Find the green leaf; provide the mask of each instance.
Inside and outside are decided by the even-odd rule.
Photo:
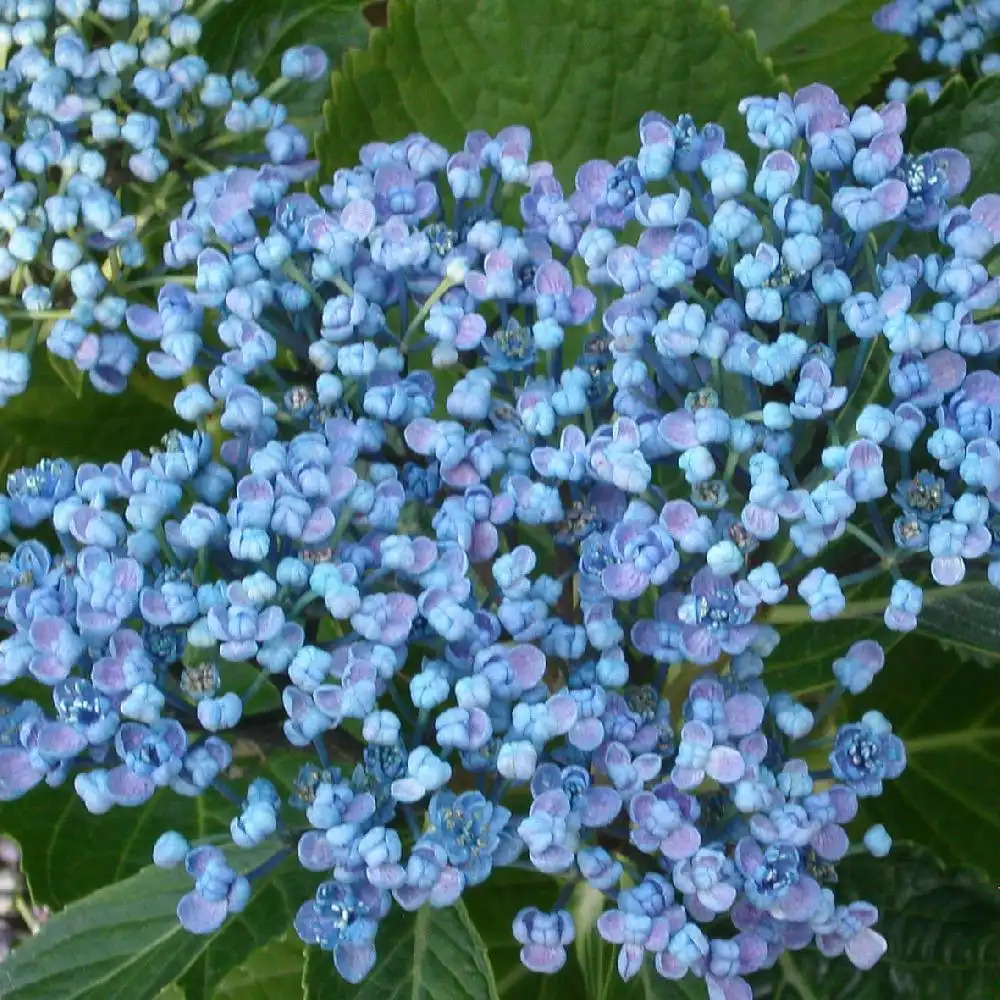
[[[880,919],[876,929],[887,939],[888,951],[871,971],[857,971],[846,958],[826,959],[814,948],[782,956],[776,969],[751,978],[759,996],[783,1000],[935,1000],[940,997],[967,1000],[995,1000],[1000,982],[1000,893],[968,871],[947,870],[925,851],[901,845],[888,858],[854,857],[839,864],[838,898],[847,901],[866,898],[879,907]]]
[[[98,817],[89,813],[70,783],[57,788],[39,787],[20,800],[0,806],[0,831],[16,839],[22,848],[22,864],[34,899],[57,909],[108,884],[129,877],[150,864],[153,846],[160,833],[174,828],[193,841],[227,832],[237,809],[218,793],[187,798],[167,789],[158,791],[146,804],[133,808],[117,807]],[[249,757],[259,761],[260,751],[251,741],[234,741],[234,762],[226,774],[240,790],[241,767]],[[289,779],[284,774],[287,758],[295,755],[287,754],[269,760],[267,776],[285,788],[293,781],[297,765],[287,764]]]
[[[62,457],[78,460],[109,461],[118,460],[131,448],[147,448],[178,422],[173,410],[152,398],[152,392],[164,385],[138,365],[132,374],[127,394],[116,396],[103,395],[81,381],[80,396],[69,384],[73,377],[61,367],[70,363],[50,358],[51,363],[44,360],[41,349],[35,353],[31,381],[27,392],[12,399],[0,409],[0,475],[47,457]],[[57,361],[60,365],[58,375],[54,367]],[[149,394],[142,391],[148,385]]]
[[[130,878],[98,890],[52,917],[39,934],[29,939],[0,966],[0,995],[9,1000],[149,1000],[202,959],[216,969],[235,948],[243,951],[240,960],[250,951],[232,939],[252,935],[255,942],[262,938],[256,930],[261,921],[277,922],[279,905],[284,928],[298,904],[297,892],[303,873],[292,855],[254,884],[255,894],[246,910],[214,935],[192,935],[179,925],[176,915],[177,900],[192,887],[192,879],[181,870],[166,871],[150,866]],[[274,848],[261,848],[232,855],[231,860],[245,872],[268,859]],[[211,996],[207,993],[188,992],[188,996]]]
[[[512,927],[514,917],[525,906],[536,906],[547,913],[554,906],[561,887],[560,880],[522,869],[506,868],[495,871],[487,884],[467,892],[463,897],[470,916],[488,951],[500,995],[518,1000],[545,1000],[549,998],[585,995],[579,964],[570,960],[557,976],[538,975],[527,970],[520,961],[520,944],[513,938]]]
[[[924,151],[942,147],[954,147],[965,153],[972,163],[972,175],[969,187],[961,197],[967,202],[982,194],[1000,190],[1000,134],[996,126],[1000,111],[1000,74],[986,77],[970,90],[964,83],[957,83],[946,90],[913,132],[913,147]]]
[[[304,946],[293,930],[288,932],[284,937],[273,940],[261,948],[255,950],[245,963],[230,971],[217,987],[213,996],[215,1000],[289,1000],[300,996],[304,962]]]
[[[947,591],[936,600],[927,603],[919,618],[918,631],[935,639],[962,658],[970,660],[983,666],[993,666],[1000,663],[1000,616],[998,612],[999,592],[987,582],[982,582],[964,586],[953,593]]]
[[[227,0],[206,19],[198,50],[215,72],[231,72],[240,67],[253,71],[263,85],[269,85],[279,77],[281,56],[287,48],[307,43],[317,45],[327,53],[332,65],[336,65],[348,48],[366,44],[369,29],[361,12],[363,4],[358,0],[269,0],[265,3],[254,3],[247,0]],[[311,85],[299,80],[277,94],[276,99],[287,105],[291,115],[314,129],[319,128],[321,104],[329,94],[329,79],[325,77]]]
[[[796,694],[831,686],[835,680],[832,670],[833,661],[844,655],[852,643],[864,639],[876,639],[887,653],[903,639],[903,634],[886,630],[881,613],[888,599],[888,583],[878,579],[857,587],[848,594],[848,612],[854,607],[866,608],[870,602],[875,606],[865,617],[852,616],[839,618],[818,624],[810,619],[783,625],[778,623],[784,608],[777,607],[772,615],[780,636],[778,647],[765,661],[765,679],[771,692],[784,691]]]
[[[301,979],[304,960],[302,944],[290,929],[296,913],[301,904],[312,897],[319,878],[299,865],[294,853],[281,865],[282,875],[255,883],[252,901],[242,913],[231,917],[213,937],[211,947],[204,950],[180,979],[186,1000],[217,1000],[222,988],[219,984],[242,969],[243,975],[237,978],[237,985],[229,987],[231,997],[242,999],[247,995],[240,991],[239,982],[249,983],[265,971],[286,983],[293,983],[297,992]],[[261,948],[289,933],[296,944],[294,962],[285,961],[276,966],[255,961]],[[261,993],[262,998],[276,994]]]
[[[872,14],[883,5],[884,0],[724,0],[740,30],[751,29],[756,36],[760,53],[773,59],[776,70],[787,75],[795,89],[816,82],[823,82],[835,89],[844,103],[851,105],[866,95],[874,82],[892,66],[897,56],[907,48],[905,39],[877,31],[872,24]]]
[[[235,808],[219,796],[187,798],[167,790],[156,793],[148,803],[136,808],[115,808],[101,816],[90,815],[70,784],[54,789],[42,786],[16,802],[6,803],[0,811],[0,829],[21,844],[24,870],[34,899],[58,909],[113,882],[132,876],[150,863],[154,841],[164,830],[175,829],[194,840],[227,830]]]
[[[86,377],[84,372],[73,362],[46,351],[46,357],[50,367],[59,379],[78,401],[83,397]]]
[[[934,641],[911,635],[897,649],[868,692],[851,701],[851,718],[871,708],[884,713],[906,745],[908,764],[901,777],[885,783],[883,796],[863,800],[863,813],[868,822],[882,822],[894,837],[923,843],[948,864],[980,867],[996,880],[1000,875],[1000,811],[996,807],[1000,799],[1000,673],[944,655]]]
[[[324,108],[325,130],[317,141],[324,174],[356,161],[360,146],[375,139],[396,140],[417,129],[450,148],[460,148],[468,131],[479,128],[494,132],[513,123],[529,126],[534,139],[532,158],[552,161],[562,182],[571,182],[577,166],[593,157],[615,160],[637,148],[637,119],[653,107],[672,117],[688,111],[699,121],[719,120],[738,147],[745,129],[736,104],[747,93],[774,93],[780,85],[767,62],[759,59],[751,37],[737,34],[727,13],[714,7],[710,0],[651,0],[614,4],[604,0],[487,0],[463,5],[460,18],[454,4],[433,0],[391,0],[388,28],[374,30],[367,50],[349,53],[333,82],[333,96]]]
[[[423,908],[412,915],[395,907],[381,925],[377,939],[378,959],[374,969],[359,986],[350,986],[335,972],[330,954],[315,947],[308,949],[302,983],[304,1000],[385,1000],[403,994],[414,1000],[498,1000],[497,986],[484,942],[469,916],[464,904],[460,899],[454,906],[441,909]]]

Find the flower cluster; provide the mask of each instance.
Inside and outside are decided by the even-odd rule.
[[[996,0],[892,0],[873,14],[873,24],[881,31],[898,34],[914,40],[920,58],[924,63],[940,67],[939,74],[951,74],[967,68],[976,76],[1000,72],[1000,2]],[[894,79],[886,92],[889,99],[905,100],[913,92],[925,92],[933,103],[940,95],[944,79],[939,75],[911,83],[902,78]]]
[[[94,6],[87,0],[5,0],[0,4],[0,45],[4,54],[0,91],[3,96],[3,140],[0,144],[0,303],[0,407],[28,387],[33,348],[43,340],[51,353],[85,372],[94,388],[106,393],[121,393],[138,358],[138,347],[124,329],[125,307],[161,283],[147,259],[142,237],[183,200],[184,180],[242,158],[271,163],[275,169],[301,180],[316,167],[306,159],[306,138],[287,121],[287,109],[272,98],[292,79],[316,79],[326,72],[326,55],[313,45],[286,51],[280,79],[264,91],[250,72],[215,73],[197,50],[207,5],[195,17],[187,0],[102,0]],[[258,153],[253,133],[263,133],[264,152]]]
[[[379,923],[393,907],[448,906],[510,864],[524,865],[607,897],[595,932],[618,947],[618,972],[630,979],[648,958],[664,978],[702,977],[712,997],[748,1000],[748,975],[809,944],[867,969],[885,950],[870,903],[838,899],[830,885],[861,798],[877,795],[905,769],[905,748],[882,713],[845,711],[839,696],[864,691],[885,664],[880,642],[861,636],[830,664],[830,695],[819,704],[769,687],[767,664],[787,624],[854,616],[899,632],[914,628],[923,603],[970,578],[1000,584],[1000,375],[1000,322],[981,318],[1000,296],[982,261],[1000,241],[1000,196],[957,205],[970,165],[956,150],[907,155],[902,104],[848,111],[826,86],[741,103],[761,163],[754,171],[726,145],[722,128],[647,113],[635,157],[582,164],[568,192],[545,162],[531,162],[527,129],[472,134],[454,154],[422,135],[369,146],[313,198],[281,170],[237,167],[201,179],[170,233],[165,262],[195,280],[165,285],[155,307],[129,307],[128,327],[159,343],[148,362],[161,378],[185,377],[174,409],[195,427],[103,467],[52,461],[12,474],[0,506],[0,533],[12,552],[0,569],[0,683],[37,681],[39,700],[6,702],[0,722],[0,797],[69,779],[92,812],[141,804],[166,786],[178,794],[220,793],[233,804],[230,838],[239,849],[273,843],[323,880],[294,923],[354,983],[374,967]],[[206,933],[245,905],[255,873],[242,874],[238,856],[167,833],[156,845],[157,864],[184,864],[196,882],[177,910],[188,929]],[[291,791],[259,778],[236,790],[229,736],[271,724],[305,759]],[[511,927],[528,969],[556,972],[578,932],[564,895],[549,912],[525,906]],[[280,719],[248,708],[262,689],[281,699]],[[864,849],[885,855],[890,837],[880,826],[864,834]],[[934,252],[893,256],[916,233]]]

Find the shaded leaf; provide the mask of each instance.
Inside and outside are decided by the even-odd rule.
[[[21,799],[0,806],[0,832],[13,837],[22,846],[22,865],[35,900],[58,909],[111,883],[133,875],[150,863],[154,842],[165,830],[176,829],[193,842],[222,833],[228,838],[229,823],[237,811],[235,806],[216,793],[192,797],[181,796],[168,789],[159,791],[145,804],[136,808],[117,807],[98,817],[88,812],[70,783],[57,788],[38,787]],[[234,742],[234,763],[226,773],[239,790],[243,757],[252,756],[257,764],[261,752],[254,743],[244,740]],[[268,776],[280,786],[289,787],[299,763],[287,761],[294,753],[269,759]]]
[[[198,50],[215,72],[231,72],[238,68],[248,68],[266,86],[279,78],[282,53],[288,48],[307,43],[319,46],[327,53],[332,65],[336,65],[347,48],[365,45],[369,30],[362,13],[361,0],[270,0],[265,4],[249,3],[244,0],[230,0],[218,8],[206,20]],[[287,104],[291,115],[306,120],[313,129],[319,125],[321,104],[329,92],[329,80],[325,78],[312,84],[297,81],[277,94],[276,99]]]
[[[301,984],[304,962],[304,946],[293,930],[281,937],[273,940],[261,948],[256,949],[245,963],[231,970],[217,987],[213,996],[215,1000],[287,1000],[301,995]]]
[[[903,639],[903,634],[886,629],[881,613],[887,602],[889,585],[883,580],[877,579],[857,587],[848,593],[848,608],[843,617],[817,624],[809,618],[801,619],[807,612],[802,606],[776,607],[763,620],[775,625],[779,632],[781,642],[765,662],[765,677],[769,689],[774,692],[783,690],[796,694],[831,686],[835,680],[832,670],[834,660],[844,655],[852,643],[864,639],[876,639],[887,653]],[[782,623],[782,619],[789,614],[798,615],[801,620],[791,623]]]
[[[767,0],[725,0],[738,28],[753,30],[761,54],[772,58],[777,72],[786,74],[795,89],[818,81],[834,87],[845,104],[851,105],[866,95],[872,85],[907,47],[905,38],[876,31],[872,23],[873,14],[886,0]]]
[[[350,986],[335,972],[330,954],[315,947],[308,949],[303,978],[303,1000],[390,1000],[402,994],[416,1000],[498,1000],[497,986],[484,942],[471,920],[463,902],[459,900],[454,906],[441,909],[424,907],[412,915],[395,907],[381,925],[377,939],[378,959],[374,969],[359,986]]]
[[[1000,809],[1000,673],[945,655],[932,640],[911,635],[899,647],[867,693],[851,701],[851,718],[868,709],[882,710],[906,745],[908,764],[900,778],[886,782],[883,796],[863,800],[863,814],[869,822],[882,822],[893,836],[925,844],[948,864],[980,867],[994,879],[1000,876]]]
[[[230,918],[179,981],[187,1000],[221,1000],[228,995],[235,1000],[244,1000],[255,995],[249,990],[261,984],[256,994],[262,1000],[283,998],[297,995],[304,965],[304,949],[291,927],[298,908],[313,895],[320,877],[301,868],[294,854],[282,865],[280,876],[255,884],[251,902],[243,912]],[[279,939],[285,944],[283,952],[269,955],[270,946]],[[230,853],[236,858],[242,856],[239,851]]]
[[[179,925],[176,915],[177,900],[192,887],[192,879],[181,870],[166,871],[150,866],[126,880],[105,887],[74,903],[50,919],[39,934],[27,940],[0,967],[0,994],[7,1000],[144,1000],[152,998],[202,958],[216,963],[234,948],[232,937],[245,935],[275,911],[277,899],[287,903],[282,919],[286,927],[291,916],[298,863],[292,856],[255,883],[255,896],[242,915],[215,935],[192,935]],[[274,849],[262,848],[234,854],[230,860],[245,872],[268,858]],[[212,956],[216,948],[224,950],[219,960]]]
[[[99,393],[88,384],[82,384],[80,397],[39,353],[35,355],[31,381],[27,392],[10,400],[0,411],[0,476],[45,457],[63,457],[73,460],[111,461],[120,459],[129,448],[147,448],[178,422],[172,410],[152,395],[164,386],[139,364],[130,378],[130,387],[125,395],[110,396]],[[171,387],[169,400],[177,389]]]
[[[585,995],[579,965],[571,959],[556,976],[533,974],[523,966],[520,960],[521,945],[513,938],[512,927],[514,917],[523,907],[536,906],[544,912],[551,912],[562,885],[557,879],[528,870],[508,868],[495,871],[486,885],[468,891],[463,897],[471,919],[486,945],[500,995],[514,997],[518,1000],[544,1000],[548,998]]]
[[[962,658],[971,660],[979,664],[992,666],[1000,662],[1000,593],[987,582],[963,587],[952,594],[946,592],[940,599],[928,603],[919,618],[919,631],[938,640]]]
[[[777,968],[753,977],[758,996],[784,1000],[930,1000],[941,997],[969,1000],[994,1000],[1000,980],[1000,893],[968,871],[948,870],[925,851],[901,845],[887,858],[855,857],[840,863],[837,896],[844,901],[867,899],[881,911],[877,929],[887,939],[888,951],[873,969],[865,972],[855,969],[846,958],[827,959],[814,949],[783,955]]]
[[[58,378],[69,391],[75,399],[79,400],[83,397],[86,378],[85,373],[74,363],[49,352],[44,352],[49,365]]]
[[[752,38],[735,32],[728,14],[705,0],[647,0],[641,3],[615,4],[600,0],[487,0],[460,6],[428,0],[394,0],[389,5],[388,28],[374,30],[368,49],[349,53],[333,82],[333,96],[324,109],[325,131],[317,140],[324,173],[356,161],[360,146],[375,139],[394,140],[418,130],[450,148],[460,148],[470,129],[497,130],[512,123],[529,126],[534,137],[533,158],[551,160],[564,183],[570,181],[577,166],[591,157],[616,159],[637,148],[637,121],[651,107],[673,117],[688,111],[701,122],[716,120],[726,126],[737,149],[746,130],[735,106],[746,93],[774,93],[780,86],[769,65],[758,57]]]
[[[17,840],[22,849],[23,867],[34,899],[58,909],[113,882],[130,877],[151,863],[153,843],[163,831],[174,828],[193,840],[226,831],[235,809],[219,796],[186,798],[167,790],[155,794],[147,804],[134,808],[115,808],[101,816],[90,815],[70,784],[54,789],[42,786],[19,800],[4,804],[0,812],[0,830]]]

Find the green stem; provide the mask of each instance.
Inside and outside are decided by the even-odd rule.
[[[440,283],[425,301],[411,321],[404,334],[400,347],[401,352],[406,355],[410,340],[433,306],[452,288],[461,283],[446,274]]]
[[[31,908],[27,902],[22,896],[18,896],[15,900],[15,906],[23,921],[33,935],[38,934],[41,929],[41,925],[35,916]]]
[[[316,289],[297,265],[291,259],[287,259],[282,266],[282,271],[293,281],[308,292],[313,302],[321,312],[324,310],[325,302]]]
[[[889,557],[881,545],[865,531],[852,522],[848,521],[845,526],[846,532],[852,535],[860,541],[883,561],[887,561]]]
[[[781,970],[787,981],[797,992],[800,1000],[819,1000],[817,995],[806,981],[799,970],[790,952],[784,952],[779,958],[779,963]]]

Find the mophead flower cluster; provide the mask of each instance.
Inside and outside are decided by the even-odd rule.
[[[902,35],[913,40],[920,58],[924,63],[940,68],[937,75],[912,83],[901,77],[893,80],[887,91],[887,99],[906,100],[911,93],[924,91],[933,103],[939,97],[947,76],[965,70],[976,76],[1000,72],[1000,2],[996,0],[893,0],[875,12],[873,19],[874,26],[881,31]]]
[[[234,803],[230,838],[238,848],[273,843],[321,879],[294,924],[353,983],[374,968],[379,923],[393,907],[447,906],[506,866],[525,865],[565,883],[558,904],[545,911],[526,903],[511,928],[528,969],[557,972],[578,930],[566,900],[580,882],[608,898],[596,932],[618,947],[618,971],[628,979],[649,959],[664,978],[703,977],[712,1000],[751,998],[746,976],[809,944],[868,969],[886,949],[870,903],[837,898],[831,884],[859,804],[904,771],[905,747],[880,712],[841,713],[840,695],[863,692],[885,664],[875,627],[830,663],[831,695],[818,704],[770,685],[766,666],[786,624],[864,615],[898,632],[914,629],[922,606],[968,578],[1000,583],[1000,375],[1000,323],[980,317],[1000,296],[982,261],[1000,240],[1000,196],[957,204],[971,169],[956,150],[906,154],[902,104],[848,111],[824,85],[741,103],[759,163],[751,168],[716,125],[645,114],[636,156],[584,163],[567,191],[546,162],[532,162],[526,128],[472,134],[454,154],[422,135],[370,145],[313,198],[280,169],[236,167],[199,179],[165,249],[165,263],[195,280],[164,285],[156,305],[126,309],[128,328],[156,345],[148,361],[160,377],[185,379],[174,406],[190,429],[105,467],[52,460],[10,476],[0,527],[13,553],[1,567],[0,682],[37,681],[37,701],[8,701],[0,733],[0,795],[13,799],[40,783],[70,780],[91,811],[139,805],[165,787],[183,795],[221,794]],[[194,880],[177,913],[191,931],[210,932],[247,903],[254,882],[233,852],[166,832],[154,848],[158,865],[184,864]],[[289,795],[264,775],[235,787],[228,736],[262,722],[244,709],[262,686],[280,690],[282,735],[305,759]],[[872,854],[890,850],[887,831],[873,826],[862,839]]]
[[[120,393],[139,357],[139,348],[123,326],[126,307],[160,285],[157,263],[145,260],[150,230],[180,205],[191,178],[235,161],[267,162],[290,177],[302,179],[313,173],[315,163],[306,159],[307,143],[301,132],[287,121],[287,108],[273,99],[291,80],[316,79],[327,73],[327,56],[313,45],[286,51],[280,78],[264,90],[250,71],[217,74],[197,52],[204,18],[221,0],[208,0],[195,14],[186,0],[5,0],[0,5],[0,93],[3,97],[0,148],[0,407],[28,387],[34,348],[43,341],[52,354],[76,366],[99,392]]]

